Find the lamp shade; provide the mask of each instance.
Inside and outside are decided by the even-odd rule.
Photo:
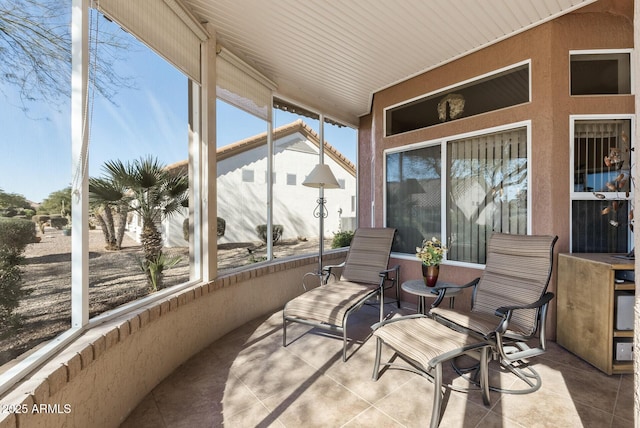
[[[339,184],[337,180],[331,171],[328,165],[324,164],[317,164],[302,184],[305,186],[310,187],[318,188],[322,187],[327,189],[334,188],[340,188]]]

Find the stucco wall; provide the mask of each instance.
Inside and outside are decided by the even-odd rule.
[[[218,161],[218,215],[226,220],[227,229],[224,237],[220,238],[219,243],[260,241],[255,229],[257,225],[266,224],[267,206],[267,185],[266,181],[267,161],[267,150],[265,145],[241,153],[232,157]],[[282,142],[276,141],[273,163],[275,182],[273,186],[273,223],[284,225],[283,239],[293,239],[299,236],[314,237],[318,234],[318,221],[313,214],[318,196],[318,190],[301,185],[318,161],[318,149],[310,142],[304,143],[307,149],[303,150],[284,147]],[[325,189],[326,206],[328,214],[324,221],[325,227],[325,237],[331,238],[340,228],[338,209],[342,209],[342,215],[346,217],[353,215],[351,208],[351,197],[356,195],[356,187],[355,178],[338,163],[329,156],[325,156],[324,161],[331,169],[337,179],[345,182],[345,189]],[[254,182],[243,182],[242,177],[242,169],[252,170],[254,174]],[[287,174],[295,174],[296,181],[295,185],[287,185]],[[298,140],[304,141],[303,137],[299,135]]]
[[[369,207],[373,206],[374,225],[384,226],[383,184],[383,166],[384,150],[530,119],[532,135],[529,174],[532,186],[531,202],[532,218],[531,233],[559,235],[556,251],[565,252],[569,250],[570,214],[570,164],[569,115],[574,114],[627,114],[635,112],[633,95],[569,97],[569,50],[633,48],[633,1],[604,0],[508,39],[375,94],[370,115],[360,120],[359,145],[360,224],[369,224],[370,214]],[[531,60],[531,102],[521,105],[433,126],[427,128],[388,137],[384,136],[384,108],[526,60]],[[478,270],[443,266],[441,279],[462,283],[478,275]],[[420,277],[418,261],[400,260],[403,279]],[[555,338],[555,306],[550,312],[548,329],[551,337]],[[555,273],[549,290],[555,291]],[[457,298],[456,304],[463,304],[464,298]]]
[[[305,272],[314,271],[318,257],[302,257],[268,264],[219,278],[213,283],[193,287],[115,320],[110,321],[89,330],[0,399],[0,405],[3,409],[27,407],[25,413],[3,411],[0,415],[0,428],[34,427],[51,428],[117,427],[147,394],[163,379],[190,357],[228,332],[255,318],[282,308],[286,302],[302,292],[301,280]],[[325,260],[335,265],[343,260],[346,253],[342,251],[325,254]],[[43,404],[47,412],[33,413],[34,403],[37,410]]]

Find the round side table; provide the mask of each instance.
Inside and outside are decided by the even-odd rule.
[[[418,280],[411,280],[402,282],[401,289],[406,292],[418,296],[418,304],[417,311],[425,315],[427,311],[425,303],[425,299],[429,298],[435,300],[439,294],[433,292],[441,287],[454,284],[438,281],[435,287],[427,287],[422,279]],[[461,289],[448,289],[444,297],[449,299],[449,307],[453,309],[455,296],[461,293]]]

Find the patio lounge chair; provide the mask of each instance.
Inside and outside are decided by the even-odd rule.
[[[388,262],[395,231],[391,228],[358,228],[355,233],[344,263],[338,266],[328,266],[323,269],[323,284],[293,299],[286,304],[283,311],[283,346],[287,346],[286,331],[288,322],[296,322],[343,334],[343,361],[346,361],[347,335],[347,324],[349,316],[368,300],[378,295],[380,307],[380,321],[384,316],[384,289],[394,287],[398,296],[399,266],[388,269]],[[339,279],[335,279],[334,270],[338,267],[342,268]]]
[[[431,317],[442,324],[484,340],[491,345],[493,357],[499,360],[502,366],[514,373],[528,385],[525,389],[508,391],[500,388],[490,388],[499,392],[526,393],[538,390],[542,382],[539,374],[529,365],[527,359],[544,353],[546,349],[545,322],[548,305],[555,294],[547,291],[553,264],[553,250],[558,237],[553,236],[512,235],[496,233],[492,235],[487,246],[486,267],[481,277],[461,287],[473,287],[470,312],[464,312],[454,309],[437,307],[444,298],[445,287],[440,290],[430,312]],[[539,336],[533,344],[536,334]]]

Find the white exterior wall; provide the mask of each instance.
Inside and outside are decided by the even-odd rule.
[[[226,233],[218,242],[252,242],[260,239],[255,231],[257,225],[266,223],[267,191],[266,175],[267,167],[267,146],[261,147],[243,152],[231,158],[218,161],[218,215],[226,220]],[[293,239],[299,236],[310,237],[318,237],[318,219],[312,215],[317,204],[318,190],[303,186],[302,183],[318,161],[318,150],[316,146],[305,140],[301,134],[296,134],[276,140],[273,168],[275,172],[273,222],[284,226],[283,239]],[[356,179],[329,157],[325,155],[325,162],[329,165],[337,179],[345,181],[345,189],[336,189],[324,190],[327,201],[328,216],[325,220],[325,237],[329,238],[333,236],[333,232],[339,230],[339,219],[338,208],[343,208],[342,216],[353,216],[351,209],[351,197],[355,195]],[[254,182],[244,182],[242,178],[243,170],[253,170]],[[296,185],[287,185],[287,174],[293,174],[296,178]]]
[[[256,225],[266,224],[267,208],[267,146],[263,145],[217,162],[217,178],[218,216],[226,221],[225,235],[217,240],[220,243],[257,242],[261,240],[256,231]],[[319,193],[317,189],[301,185],[318,161],[318,149],[316,145],[306,140],[303,134],[295,133],[278,139],[275,143],[273,168],[275,173],[275,180],[273,188],[273,223],[283,225],[284,231],[282,239],[294,239],[298,237],[314,238],[318,236],[319,220],[313,216]],[[334,232],[340,231],[341,217],[345,219],[344,224],[354,224],[355,212],[352,208],[352,200],[356,194],[356,178],[325,153],[324,160],[329,166],[339,182],[344,181],[345,189],[328,189],[324,191],[328,214],[324,226],[325,238],[332,238]],[[164,222],[162,230],[166,247],[185,246],[189,243],[183,239],[182,224],[185,216],[179,214]],[[243,170],[253,171],[253,182],[243,181]],[[295,175],[296,185],[287,184],[287,174]]]

